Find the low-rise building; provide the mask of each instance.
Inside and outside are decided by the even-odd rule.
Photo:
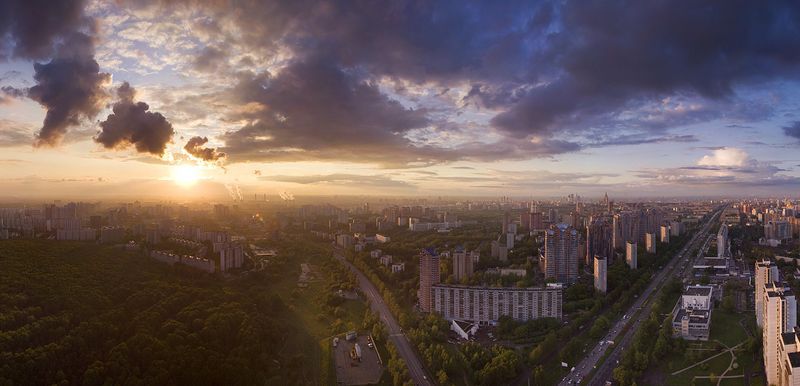
[[[394,273],[403,272],[405,269],[405,263],[396,263],[391,265],[391,272]]]
[[[685,292],[677,303],[673,311],[672,321],[673,335],[688,340],[700,340],[705,341],[709,340],[711,316],[713,303],[712,299],[713,287],[696,285],[687,287]]]

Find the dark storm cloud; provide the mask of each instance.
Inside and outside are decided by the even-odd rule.
[[[188,153],[196,158],[206,161],[212,162],[217,161],[225,157],[225,153],[220,152],[216,149],[203,147],[208,141],[207,137],[196,136],[189,139],[184,148]]]
[[[613,111],[638,98],[651,99],[679,92],[695,93],[709,99],[732,98],[735,85],[783,76],[796,76],[800,53],[800,3],[787,1],[756,3],[743,0],[739,1],[713,3],[686,0],[675,2],[608,1],[567,2],[561,10],[561,31],[553,36],[544,56],[537,60],[561,70],[561,74],[544,86],[532,88],[524,98],[507,111],[494,118],[492,123],[511,133],[550,132],[562,122],[577,117],[590,117],[606,111]]]
[[[5,93],[13,92],[16,97],[23,93],[43,106],[47,111],[43,125],[36,135],[35,146],[54,146],[59,144],[67,133],[68,128],[79,124],[82,119],[91,119],[101,110],[106,100],[106,94],[102,87],[110,80],[110,75],[99,72],[99,66],[94,59],[94,43],[92,35],[95,27],[92,19],[84,15],[85,2],[76,0],[53,1],[43,0],[0,0],[0,59],[20,59],[49,60],[45,63],[34,63],[34,77],[36,85],[26,90],[4,88]]]
[[[99,72],[99,66],[93,57],[94,51],[92,37],[81,33],[76,33],[69,36],[58,48],[57,56],[47,63],[34,63],[34,78],[36,85],[27,90],[27,95],[47,109],[43,125],[36,135],[36,146],[54,146],[60,143],[70,126],[78,125],[82,119],[92,119],[102,110],[108,97],[104,87],[109,83],[111,78],[109,74]]]
[[[462,159],[479,160],[522,159],[554,155],[594,147],[692,141],[696,139],[670,133],[673,128],[722,119],[745,122],[762,120],[774,114],[771,104],[745,101],[733,91],[742,85],[796,76],[800,57],[800,3],[785,1],[759,3],[742,0],[728,2],[556,1],[531,2],[395,1],[331,1],[253,2],[232,0],[154,1],[165,7],[203,6],[210,16],[197,22],[199,32],[216,38],[195,60],[195,69],[219,69],[225,54],[223,47],[244,46],[254,57],[274,57],[276,52],[291,52],[288,66],[268,74],[246,77],[232,92],[238,105],[255,104],[263,108],[233,119],[245,118],[248,124],[223,136],[231,161],[335,159],[391,165],[428,164]],[[459,103],[498,112],[490,121],[492,132],[504,137],[495,145],[468,143],[455,149],[421,145],[405,135],[415,129],[435,125],[435,111],[413,110],[386,97],[374,82],[379,79],[397,81],[395,92],[402,95],[416,85],[444,90],[471,85]],[[701,102],[696,110],[666,103],[679,98]],[[146,0],[131,0],[134,5],[153,4]]]
[[[800,121],[796,121],[790,125],[782,128],[785,134],[786,135],[792,137],[796,139],[800,140]]]
[[[75,32],[84,27],[88,22],[83,13],[85,2],[81,0],[2,0],[0,4],[0,58],[46,59],[52,56],[56,41]]]
[[[138,152],[159,155],[163,155],[167,144],[171,141],[174,131],[172,126],[162,114],[148,111],[150,106],[143,102],[134,102],[135,91],[126,81],[118,88],[117,93],[119,99],[113,106],[113,113],[108,116],[106,120],[100,123],[101,130],[94,139],[98,143],[109,149],[120,149],[133,145]]]
[[[423,111],[409,109],[383,95],[376,86],[321,59],[305,62],[294,62],[275,76],[264,74],[244,78],[233,92],[241,104],[255,107],[234,117],[252,122],[236,131],[226,133],[223,137],[226,143],[224,150],[231,160],[260,160],[331,159],[373,161],[377,159],[389,159],[384,152],[390,151],[399,157],[398,162],[426,161],[422,149],[415,149],[402,135],[410,130],[427,126],[429,122]]]

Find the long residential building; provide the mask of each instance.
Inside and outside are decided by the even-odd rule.
[[[436,284],[432,286],[433,310],[448,320],[460,320],[483,324],[495,324],[501,316],[507,315],[515,320],[524,321],[547,317],[562,318],[562,286],[558,284],[550,284],[546,287],[532,287],[528,288],[473,286]]]

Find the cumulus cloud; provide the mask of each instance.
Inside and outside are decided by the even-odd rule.
[[[759,161],[750,157],[744,150],[736,148],[719,148],[699,159],[695,165],[673,168],[641,170],[634,172],[637,176],[649,185],[669,187],[690,187],[704,189],[703,193],[724,193],[726,188],[760,188],[766,191],[776,191],[771,189],[794,189],[800,186],[800,178],[784,173],[788,171],[771,162]]]
[[[214,148],[209,148],[203,147],[208,141],[207,137],[196,136],[189,139],[184,148],[188,153],[194,157],[204,161],[213,162],[217,161],[225,157],[225,153],[219,152]]]
[[[101,130],[94,139],[98,143],[109,149],[120,149],[134,146],[137,151],[143,153],[148,153],[160,156],[164,154],[167,144],[171,141],[174,134],[174,129],[168,120],[161,113],[148,111],[150,107],[144,102],[134,102],[135,90],[126,81],[117,90],[118,101],[113,106],[113,113],[108,116],[106,120],[100,123]]]
[[[724,166],[741,167],[748,163],[749,159],[749,155],[743,149],[726,147],[719,149],[715,149],[712,154],[703,156],[697,163],[700,166]]]
[[[57,146],[66,134],[69,127],[78,125],[82,119],[93,119],[103,108],[108,98],[105,88],[110,82],[111,78],[109,74],[100,72],[99,66],[93,57],[93,38],[82,33],[71,34],[59,47],[57,56],[47,63],[34,63],[36,85],[27,90],[27,95],[47,109],[43,125],[36,135],[36,146]]]
[[[34,63],[34,78],[37,84],[26,90],[4,87],[4,94],[16,96],[23,94],[38,102],[47,110],[43,125],[36,135],[35,146],[54,146],[59,144],[67,133],[68,128],[79,124],[81,120],[94,118],[104,105],[107,97],[103,87],[110,81],[110,75],[100,72],[99,66],[94,59],[94,24],[92,19],[84,15],[85,1],[69,0],[56,2],[37,0],[31,1],[9,0],[0,2],[0,59],[16,59],[49,60],[43,63]]]

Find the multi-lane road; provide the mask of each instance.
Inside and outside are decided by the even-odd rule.
[[[386,327],[388,336],[392,341],[397,349],[399,355],[404,359],[409,370],[410,377],[416,385],[432,385],[430,379],[427,375],[420,359],[416,352],[413,348],[411,343],[403,333],[401,328],[389,309],[378,290],[360,270],[344,258],[338,249],[334,251],[334,256],[356,274],[359,286],[367,298],[373,311],[377,313]]]
[[[584,383],[584,379],[588,375],[597,367],[596,371],[585,383],[591,386],[602,385],[611,380],[613,370],[616,366],[624,350],[628,348],[637,329],[649,316],[652,305],[651,298],[661,287],[668,277],[672,277],[675,269],[683,263],[678,275],[682,276],[687,268],[691,269],[690,262],[686,261],[685,255],[706,240],[706,235],[711,225],[723,209],[719,207],[703,226],[666,266],[658,272],[645,290],[634,302],[623,317],[618,320],[604,337],[586,355],[575,367],[559,384],[563,386]],[[610,345],[614,348],[602,364],[596,367],[598,362],[606,352]],[[621,333],[624,327],[630,323],[629,327],[625,332]]]

